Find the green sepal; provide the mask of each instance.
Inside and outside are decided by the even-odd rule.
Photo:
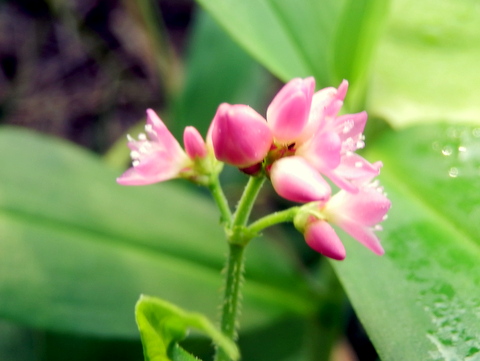
[[[197,359],[189,354],[178,346],[178,342],[185,338],[190,328],[195,329],[205,334],[210,337],[215,345],[225,351],[233,361],[239,359],[239,352],[235,344],[218,330],[206,317],[201,314],[184,311],[178,307],[163,300],[149,296],[141,295],[135,307],[135,315],[143,346],[145,361],[188,361]]]

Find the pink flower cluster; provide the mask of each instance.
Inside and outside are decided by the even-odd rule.
[[[138,140],[128,139],[134,165],[117,180],[122,185],[144,185],[179,177],[183,177],[197,182],[209,176],[218,161],[232,165],[251,175],[264,174],[269,177],[276,192],[281,196],[293,202],[306,203],[295,219],[295,226],[304,234],[307,244],[315,250],[333,259],[345,259],[345,248],[330,224],[336,224],[377,254],[383,254],[383,249],[374,231],[380,228],[379,224],[386,216],[390,203],[374,178],[379,174],[382,163],[370,163],[354,152],[364,146],[363,130],[367,120],[367,112],[339,115],[349,84],[344,80],[338,88],[326,88],[315,92],[315,79],[310,77],[305,79],[296,78],[285,85],[278,93],[268,107],[265,118],[247,105],[221,104],[216,113],[205,142],[194,127],[186,127],[184,135],[185,152],[153,110],[147,110],[146,134],[141,134]],[[333,196],[330,185],[323,177],[327,178],[341,190]]]
[[[333,259],[344,259],[346,254],[344,246],[329,223],[336,224],[375,253],[383,254],[383,249],[374,231],[381,228],[377,225],[385,216],[391,204],[377,183],[371,181],[378,175],[382,165],[380,162],[372,164],[354,152],[364,146],[363,132],[367,119],[367,112],[339,115],[349,84],[344,80],[338,88],[326,88],[314,93],[315,79],[310,77],[305,79],[296,78],[285,85],[278,93],[268,107],[265,118],[246,105],[221,104],[212,123],[212,138],[215,155],[219,160],[238,167],[251,174],[263,170],[269,177],[276,192],[286,199],[301,203],[315,202],[313,208],[309,205],[298,215],[295,224],[304,234],[307,242],[311,248]],[[324,175],[341,190],[331,197],[331,188]]]

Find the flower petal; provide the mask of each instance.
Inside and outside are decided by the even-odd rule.
[[[178,177],[182,169],[187,165],[186,162],[189,158],[177,159],[175,160],[171,158],[164,152],[156,152],[151,154],[148,158],[143,159],[141,162],[125,171],[117,180],[117,183],[124,185],[129,185],[133,186],[140,185],[146,185],[164,181]]]
[[[322,220],[316,220],[309,224],[308,224],[304,234],[306,242],[312,249],[330,258],[337,260],[344,260],[346,253],[344,246],[333,228],[326,222]]]
[[[358,185],[356,180],[371,179],[379,174],[379,168],[375,165],[370,163],[362,157],[354,153],[350,153],[341,157],[340,163],[338,167],[332,170],[327,169],[322,171],[334,184],[341,188],[350,192],[358,192]]]
[[[333,132],[321,132],[316,135],[306,143],[302,145],[297,149],[296,154],[303,157],[316,169],[322,173],[327,169],[334,169],[340,164],[341,158],[341,149],[342,145],[339,135]]]
[[[368,227],[364,227],[356,223],[348,221],[343,221],[336,224],[355,239],[378,255],[382,255],[385,253],[383,248],[379,240],[372,229]]]
[[[373,183],[370,186],[362,187],[359,192],[354,194],[344,191],[340,191],[331,198],[325,210],[329,217],[334,222],[340,224],[342,220],[351,221],[367,227],[373,226],[381,222],[387,213],[391,205],[391,201],[384,195],[383,190]]]
[[[338,117],[334,120],[334,129],[339,135],[342,141],[345,141],[349,139],[357,139],[359,135],[361,135],[365,127],[368,117],[367,113],[364,111],[359,113],[342,115]],[[362,147],[358,147],[355,149],[364,148]]]
[[[286,84],[278,93],[272,101],[267,110],[267,120],[276,142],[287,144],[293,142],[302,132],[308,120],[315,84],[313,76],[305,79],[296,78]]]
[[[302,158],[297,156],[293,156],[280,159],[274,162],[271,168],[270,175],[271,181],[274,188],[277,193],[284,198],[296,202],[304,203],[314,201],[325,201],[330,197],[331,191],[330,187],[320,174]]]

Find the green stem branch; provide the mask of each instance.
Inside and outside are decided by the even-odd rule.
[[[291,207],[291,208],[281,211],[270,214],[261,218],[254,222],[249,226],[248,225],[247,231],[249,234],[256,235],[264,229],[279,223],[289,222],[293,221],[294,218],[298,211],[299,211],[300,207]]]
[[[239,202],[236,211],[234,215],[233,227],[245,227],[249,217],[254,203],[261,188],[265,180],[265,176],[254,177],[250,177],[245,189]]]
[[[213,198],[217,205],[221,214],[221,220],[222,224],[224,224],[228,227],[230,226],[232,219],[232,214],[229,205],[222,188],[219,181],[218,175],[212,176],[212,178],[208,186]]]

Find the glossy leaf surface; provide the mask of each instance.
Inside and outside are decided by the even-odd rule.
[[[383,361],[400,360],[477,360],[480,356],[480,241],[479,237],[480,193],[480,128],[447,125],[416,126],[401,132],[388,134],[374,145],[370,144],[368,155],[371,160],[382,159],[385,165],[380,178],[393,204],[381,235],[387,253],[381,257],[375,256],[354,241],[347,243],[347,258],[345,262],[334,262],[335,267],[357,312]]]
[[[274,74],[285,81],[298,76],[305,77],[314,75],[319,83],[323,85],[328,84],[330,61],[330,48],[336,21],[344,1],[337,1],[327,0],[323,1],[311,0],[304,1],[290,0],[283,1],[273,0],[258,1],[252,0],[239,1],[231,0],[197,0],[220,24],[229,34],[253,56],[265,66]]]
[[[480,93],[477,88],[480,83],[480,73],[477,68],[480,61],[480,7],[478,1],[436,0],[394,0],[384,34],[380,41],[374,66],[373,79],[369,96],[369,108],[397,127],[419,122],[454,121],[471,121],[478,120],[480,115]]]
[[[216,318],[221,285],[220,271],[223,266],[226,247],[218,213],[209,199],[173,182],[149,187],[121,187],[114,180],[122,171],[107,168],[97,157],[67,143],[18,129],[3,128],[0,133],[0,153],[2,168],[0,180],[0,316],[34,326],[55,330],[116,336],[137,336],[132,309],[140,293],[149,293],[189,309],[207,314],[210,319]],[[310,312],[312,305],[304,284],[292,271],[288,258],[264,241],[253,242],[248,258],[243,326],[247,328],[269,322],[284,313],[306,314]]]

